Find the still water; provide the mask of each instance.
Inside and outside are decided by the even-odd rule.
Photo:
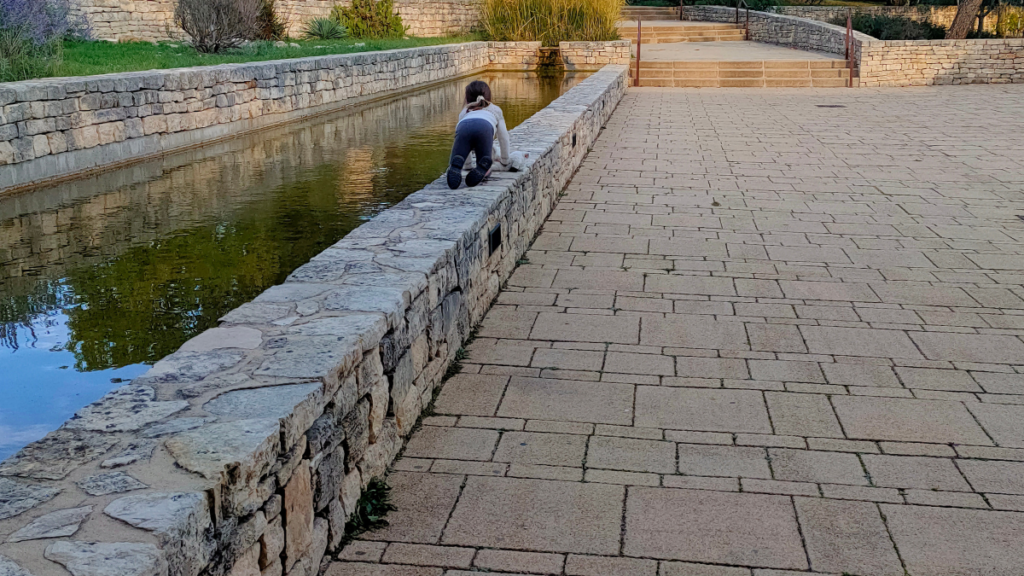
[[[0,461],[57,427],[81,407],[135,376],[200,332],[215,325],[218,317],[285,279],[290,272],[364,222],[441,175],[445,169],[465,83],[478,78],[488,81],[511,129],[584,78],[577,74],[485,73],[350,110],[319,117],[45,189],[0,199]]]

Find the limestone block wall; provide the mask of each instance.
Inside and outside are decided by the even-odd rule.
[[[183,38],[183,33],[174,23],[173,15],[177,0],[76,0],[71,3],[73,11],[85,16],[90,25],[92,36],[97,39],[110,40],[128,40],[159,41]]]
[[[845,28],[803,18],[756,11],[749,12],[750,20],[750,40],[782,45],[800,49],[831,53],[841,55],[845,54]],[[732,8],[713,6],[686,6],[683,15],[690,20],[735,23],[736,10]],[[854,31],[854,41],[874,40],[870,36]],[[740,25],[745,22],[745,12],[740,10]]]
[[[177,0],[74,0],[73,8],[85,15],[91,25],[94,37],[98,39],[159,41],[181,38],[182,32],[174,23],[173,15]],[[482,0],[394,0],[395,12],[401,15],[410,35],[433,37],[466,33],[479,27]],[[300,37],[303,26],[312,18],[327,16],[335,4],[349,5],[352,0],[277,0],[276,9],[287,25],[288,34]]]
[[[626,90],[627,66],[618,65],[604,67],[511,132],[513,147],[530,153],[528,168],[520,173],[497,173],[487,184],[453,194],[440,179],[371,220],[291,274],[287,281],[227,314],[219,327],[205,331],[131,383],[83,409],[63,427],[0,464],[0,569],[6,574],[45,576],[72,573],[129,576],[314,576],[325,556],[339,549],[345,522],[367,482],[385,473],[472,327],[481,319]]]
[[[539,43],[498,43],[472,42],[463,44],[206,67],[0,84],[0,193],[11,188],[131,160],[234,135],[418,85],[464,75],[487,66],[533,68]]]
[[[629,65],[630,57],[630,41],[625,40],[606,42],[559,42],[559,49],[564,67],[568,70],[593,70],[598,69],[608,64],[618,64]]]
[[[917,86],[941,84],[1008,83],[1024,83],[1024,39],[1011,39],[945,40],[923,41],[871,41],[861,44],[859,52],[860,86]]]
[[[836,18],[845,18],[849,9],[856,13],[902,17],[921,22],[928,22],[936,26],[949,27],[954,19],[957,10],[957,6],[865,6],[853,7],[829,6],[781,6],[772,10],[778,14],[803,18],[824,22],[828,22]],[[984,20],[984,27],[986,31],[995,32],[996,18],[994,14]]]

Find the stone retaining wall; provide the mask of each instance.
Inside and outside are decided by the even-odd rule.
[[[1024,39],[1011,39],[945,40],[921,41],[870,41],[862,43],[858,49],[861,86],[917,86],[941,84],[1014,83],[1024,83]]]
[[[530,153],[528,169],[520,173],[497,173],[488,184],[452,193],[439,179],[357,229],[290,275],[287,281],[224,316],[221,326],[202,333],[135,381],[87,407],[57,430],[0,465],[0,572],[44,576],[64,574],[62,565],[75,573],[117,576],[314,576],[324,556],[338,550],[346,520],[367,482],[385,473],[472,327],[481,319],[626,90],[627,66],[606,66],[512,131],[513,147]]]
[[[184,35],[174,22],[175,0],[73,0],[73,7],[85,16],[90,23],[94,37],[98,39],[158,41],[180,39]],[[401,15],[410,35],[433,37],[466,33],[479,27],[482,0],[394,0],[395,12]],[[288,34],[299,37],[304,26],[311,18],[327,16],[335,4],[349,5],[352,0],[276,0],[276,9],[280,17],[286,22]]]
[[[853,7],[831,6],[780,6],[772,10],[778,14],[803,18],[824,22],[829,22],[834,19],[839,18],[845,19],[849,9],[856,13],[901,17],[920,22],[928,22],[934,25],[947,28],[951,25],[957,10],[957,6],[857,6]],[[992,14],[984,20],[985,31],[994,32],[996,24],[996,15]]]
[[[524,69],[535,68],[540,43],[474,43],[251,63],[0,84],[0,193],[11,188],[186,147],[272,125],[414,86],[464,75],[486,67]]]
[[[775,44],[801,49],[843,55],[845,54],[845,28],[821,22],[796,17],[750,10],[749,14],[750,20],[750,40]],[[714,6],[686,6],[684,16],[690,20],[735,23],[736,10],[732,8]],[[870,36],[854,31],[854,38],[858,41],[874,40]],[[740,10],[740,24],[743,25],[746,17],[745,12]]]
[[[608,64],[617,64],[630,65],[630,40],[620,40],[607,42],[559,42],[559,48],[561,57],[564,67],[568,70],[596,70]]]

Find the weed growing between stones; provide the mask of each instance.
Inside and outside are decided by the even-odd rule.
[[[373,479],[363,491],[357,502],[355,511],[350,517],[345,526],[345,534],[343,540],[342,547],[363,533],[388,526],[388,522],[385,518],[388,512],[398,510],[391,502],[390,497],[391,487],[382,479]]]

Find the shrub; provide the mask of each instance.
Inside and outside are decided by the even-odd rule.
[[[260,10],[257,20],[257,29],[256,38],[262,40],[282,40],[286,34],[286,23],[277,13],[275,4],[275,0],[262,0]]]
[[[62,60],[62,43],[65,38],[85,38],[89,34],[84,19],[72,16],[69,0],[0,0],[0,82],[16,81],[50,75],[59,67]]]
[[[1024,8],[1017,6],[1002,6],[997,9],[996,35],[1000,37],[1020,37],[1024,36]]]
[[[403,24],[400,16],[394,13],[393,0],[353,0],[350,7],[335,5],[331,12],[331,18],[346,28],[349,35],[355,38],[383,39],[394,38],[401,38],[405,36],[406,28]]]
[[[624,0],[484,0],[482,15],[483,27],[490,38],[497,41],[539,41],[546,46],[557,46],[560,41],[601,41],[618,39],[617,26]]]
[[[853,29],[881,40],[924,40],[941,39],[945,37],[945,28],[926,22],[918,22],[908,18],[884,15],[871,15],[860,13],[853,13],[852,22]],[[831,23],[841,26],[846,26],[846,17],[835,18]]]
[[[345,38],[348,34],[347,29],[334,19],[328,18],[315,18],[307,22],[303,30],[303,36],[308,39],[325,40],[336,40]]]
[[[175,22],[190,36],[192,45],[200,52],[213,53],[237,47],[246,42],[257,38],[259,15],[261,10],[262,0],[180,0],[175,10]]]

